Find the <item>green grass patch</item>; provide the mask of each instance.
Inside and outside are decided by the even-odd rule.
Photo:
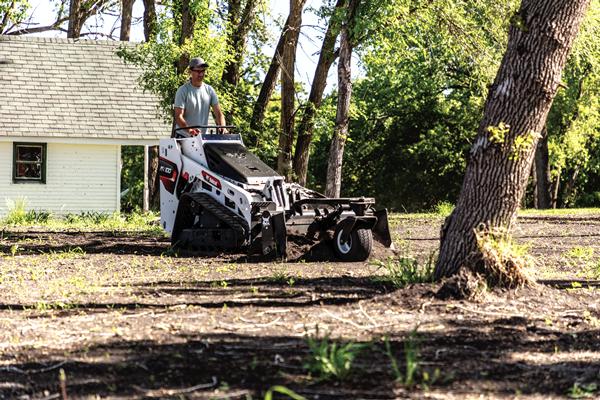
[[[78,230],[95,231],[128,231],[143,232],[151,234],[165,234],[159,223],[159,215],[156,213],[143,213],[135,212],[127,214],[117,213],[110,214],[95,212],[85,212],[77,214],[68,214],[64,216],[54,216],[48,212],[31,210],[26,212],[24,202],[16,202],[10,210],[6,217],[0,221],[0,229],[23,228],[42,228],[52,231]]]
[[[434,282],[434,273],[436,257],[433,252],[422,265],[416,258],[409,256],[392,257],[385,260],[376,260],[371,263],[379,268],[377,270],[383,270],[385,274],[376,277],[377,281],[390,283],[397,288],[402,288],[410,284],[425,283],[430,283]]]

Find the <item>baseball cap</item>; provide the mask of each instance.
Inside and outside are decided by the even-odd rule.
[[[189,67],[190,69],[199,68],[206,68],[209,66],[202,58],[196,57],[198,58],[194,58],[190,59],[189,63]]]

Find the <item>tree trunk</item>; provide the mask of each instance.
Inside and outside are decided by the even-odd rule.
[[[302,11],[306,0],[290,0],[290,24],[285,35],[281,66],[281,130],[279,138],[279,151],[277,165],[277,171],[285,177],[289,179],[292,173],[292,149],[294,137],[295,97],[295,62],[296,52],[302,17]]]
[[[548,209],[551,207],[550,176],[549,151],[548,150],[548,137],[546,128],[544,127],[541,138],[538,143],[535,155],[536,190],[537,206],[538,209]]]
[[[242,5],[240,0],[229,0],[228,21],[230,32],[228,40],[233,55],[232,59],[228,60],[225,66],[223,73],[222,80],[235,87],[237,86],[240,78],[240,73],[243,62],[246,45],[247,36],[252,25],[258,0],[247,0],[243,10],[241,8]]]
[[[283,51],[287,30],[292,22],[290,13],[287,19],[268,70],[265,76],[260,92],[253,109],[253,113],[251,121],[251,128],[257,130],[261,128],[267,106],[275,87],[280,70],[281,62],[281,55]]]
[[[551,188],[551,208],[555,210],[558,206],[558,196],[560,188],[560,183],[561,179],[562,169],[563,168],[559,167],[557,173],[556,179],[553,182]]]
[[[502,227],[509,228],[514,219],[526,186],[538,140],[559,84],[562,70],[590,0],[523,0],[520,9],[513,19],[509,34],[508,47],[486,101],[483,118],[471,151],[462,189],[455,209],[445,222],[442,229],[440,252],[435,271],[436,279],[453,275],[457,272],[469,254],[477,250],[474,230],[483,224],[489,228]]]
[[[316,113],[320,107],[327,82],[327,77],[329,70],[337,55],[334,50],[336,41],[341,27],[336,19],[336,11],[342,8],[345,4],[345,0],[338,0],[329,22],[327,30],[324,37],[307,104],[304,108],[303,116],[298,128],[298,137],[294,154],[293,167],[298,183],[305,186],[307,181],[307,174],[310,150],[310,145],[314,128],[314,120]]]
[[[122,4],[121,18],[120,35],[120,41],[130,41],[130,35],[132,19],[132,16],[134,0],[122,0],[121,4]]]
[[[148,151],[148,159],[149,163],[148,167],[148,171],[149,209],[155,211],[160,210],[160,183],[158,174],[159,158],[159,146],[149,146]]]
[[[152,40],[156,37],[157,19],[155,0],[143,0],[144,6],[143,21],[144,33],[145,41],[148,42]]]
[[[349,116],[349,112],[352,89],[351,74],[351,59],[353,48],[353,41],[351,36],[354,23],[353,23],[360,0],[349,0],[346,17],[341,29],[340,42],[340,50],[338,64],[338,99],[336,115],[336,123],[332,140],[330,147],[327,168],[327,175],[325,193],[326,197],[339,197],[341,190],[341,176],[344,148],[348,133]]]
[[[80,37],[83,22],[80,15],[81,14],[82,0],[70,0],[69,17],[69,21],[68,25],[67,38],[73,38],[75,39]]]
[[[196,19],[190,7],[191,0],[181,0],[181,33],[179,39],[179,45],[184,45],[187,40],[193,37],[193,35],[195,20]],[[186,53],[183,53],[180,58],[177,67],[177,73],[183,73],[186,69],[189,63],[190,55]]]

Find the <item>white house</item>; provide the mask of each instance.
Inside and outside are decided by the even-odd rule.
[[[122,145],[157,145],[159,138],[169,136],[170,126],[157,116],[157,98],[139,89],[137,82],[139,72],[136,67],[124,63],[115,53],[120,42],[10,36],[0,36],[0,216],[5,215],[11,200],[25,198],[27,209],[50,211],[57,215],[90,211],[110,213],[119,210],[121,149]]]

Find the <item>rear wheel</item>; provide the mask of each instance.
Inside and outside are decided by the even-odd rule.
[[[337,257],[343,261],[353,262],[360,261],[365,261],[372,252],[373,238],[371,229],[358,228],[354,227],[348,235],[344,235],[345,228],[353,222],[345,218],[336,227],[334,234],[334,250]]]

